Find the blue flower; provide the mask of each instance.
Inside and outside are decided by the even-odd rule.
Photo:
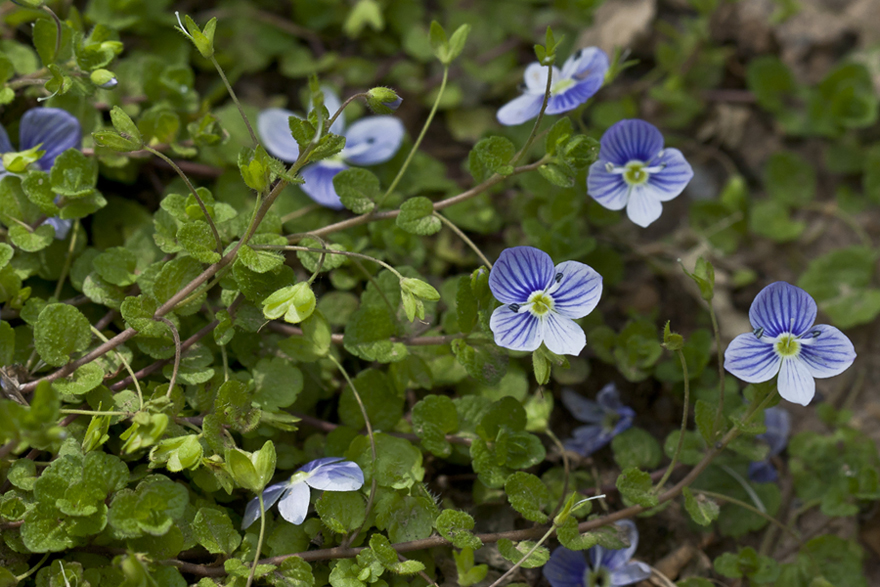
[[[662,202],[672,200],[682,192],[693,176],[693,170],[679,150],[672,148],[663,148],[664,140],[659,130],[651,124],[641,120],[631,119],[620,121],[609,128],[601,137],[599,159],[590,166],[587,182],[587,193],[606,209],[619,210],[625,208],[630,219],[639,226],[646,227],[659,218],[662,211]]]
[[[503,304],[494,311],[490,320],[490,326],[498,346],[521,351],[535,351],[543,342],[552,353],[578,355],[587,342],[584,332],[573,320],[587,315],[597,306],[602,290],[602,277],[588,265],[574,261],[567,261],[555,266],[548,254],[533,247],[521,246],[505,249],[500,255],[489,275],[489,286],[495,298]]]
[[[277,502],[281,516],[289,522],[298,525],[304,521],[307,514],[310,501],[310,488],[327,491],[352,491],[360,489],[364,482],[363,472],[356,463],[337,457],[329,457],[312,461],[303,466],[287,481],[269,486],[263,491],[264,509],[267,510]],[[242,529],[246,529],[260,517],[259,498],[254,498],[247,505],[242,522]]]
[[[551,93],[545,113],[552,115],[569,111],[583,104],[601,88],[609,65],[608,56],[598,47],[590,47],[579,50],[567,59],[561,71],[556,67],[552,66]],[[526,68],[522,88],[523,94],[505,105],[498,111],[497,118],[500,123],[508,126],[521,124],[537,116],[542,106],[547,82],[548,68],[535,61]]]
[[[19,151],[25,151],[38,146],[46,153],[35,163],[40,170],[49,171],[54,164],[56,158],[67,149],[81,147],[81,126],[77,118],[64,110],[55,108],[34,108],[26,112],[21,118],[19,133]],[[55,228],[55,238],[64,240],[72,225],[72,220],[63,220],[59,218],[51,218],[46,221]],[[4,128],[0,124],[0,154],[15,151]],[[8,173],[0,161],[0,179]]]
[[[623,520],[615,524],[626,533],[631,546],[617,550],[609,550],[597,545],[589,549],[585,556],[584,552],[573,551],[561,546],[555,549],[542,571],[544,576],[550,583],[552,587],[620,587],[633,584],[651,577],[650,567],[644,563],[630,561],[638,546],[638,532],[634,523],[629,520]]]
[[[748,470],[749,478],[753,481],[762,483],[775,482],[778,477],[776,469],[769,459],[780,454],[787,445],[790,428],[790,415],[785,409],[777,406],[765,410],[764,419],[766,431],[755,437],[766,442],[770,448],[765,460],[750,462]]]
[[[564,443],[565,448],[585,456],[589,455],[606,445],[617,435],[631,427],[635,412],[621,403],[618,392],[614,383],[609,383],[600,390],[596,401],[589,400],[569,389],[562,389],[562,402],[576,419],[588,425],[576,428],[573,432],[573,437]]]
[[[814,325],[817,313],[817,305],[811,296],[802,289],[784,282],[776,282],[767,286],[757,295],[750,308],[749,318],[754,331],[737,336],[725,351],[725,369],[737,377],[749,383],[758,383],[768,381],[778,374],[777,388],[783,399],[803,405],[809,404],[815,394],[815,378],[827,378],[840,374],[852,364],[856,355],[851,341],[836,327],[825,325]]]
[[[399,150],[405,131],[400,119],[385,115],[364,117],[346,128],[344,114],[340,114],[329,130],[333,133],[345,137],[346,143],[342,151],[336,156],[313,163],[302,169],[301,176],[306,182],[299,187],[317,203],[332,209],[343,209],[342,204],[333,184],[334,176],[351,165],[375,165],[389,160]],[[274,156],[286,162],[294,162],[299,154],[299,148],[290,131],[289,118],[297,115],[285,109],[273,108],[262,111],[258,118],[258,127],[265,149]],[[325,105],[331,116],[341,107],[338,97],[327,88],[323,88]]]

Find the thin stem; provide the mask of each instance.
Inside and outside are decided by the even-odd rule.
[[[493,265],[470,238],[450,220],[440,213],[436,211],[432,214],[449,228],[470,247],[486,266],[491,270]]]
[[[58,411],[62,414],[70,414],[90,416],[115,416],[130,417],[134,416],[134,413],[122,411],[97,411],[73,409],[62,409]]]
[[[567,498],[570,476],[570,463],[564,446],[555,434],[548,428],[545,433],[557,447],[560,451],[563,460],[564,472],[563,490],[562,491],[558,503],[550,517],[553,520],[564,505]]]
[[[265,513],[264,502],[262,493],[261,491],[258,495],[260,510],[260,531],[255,556],[246,585],[246,587],[251,587],[254,577],[256,568],[259,562],[259,558],[264,538],[265,528]]]
[[[400,279],[405,279],[398,271],[388,264],[374,257],[363,254],[326,248],[307,247],[295,245],[251,245],[254,250],[275,250],[312,252],[324,254],[334,254],[368,260],[377,263],[390,271]]]
[[[62,23],[60,19],[57,15],[52,9],[45,5],[40,8],[51,16],[55,22],[57,29],[55,49],[54,55],[54,59],[57,60],[59,56],[60,51],[62,42]]]
[[[407,169],[425,136],[427,131],[430,126],[435,115],[446,86],[449,70],[448,66],[444,66],[442,81],[433,105],[431,110],[419,135],[403,164],[392,182],[384,194],[377,203],[377,207],[380,207],[396,187]]]
[[[71,239],[66,258],[54,292],[54,297],[59,300],[61,291],[70,269],[77,239],[79,226],[80,226],[78,218],[73,224]]]
[[[553,67],[552,63],[548,65],[547,80],[541,108],[528,138],[521,149],[512,160],[511,165],[515,167],[517,163],[521,160],[533,143],[536,137],[539,128],[548,105],[551,92]]]
[[[745,479],[733,469],[727,465],[721,464],[720,468],[729,474],[739,484],[752,500],[758,510],[759,510],[766,515],[766,508],[758,495]]]
[[[165,396],[170,398],[177,379],[180,363],[182,351],[180,338],[178,330],[170,320],[164,317],[160,317],[159,320],[164,323],[171,330],[175,346],[175,354],[172,375],[169,383],[169,387]]]
[[[303,207],[286,215],[281,218],[281,224],[284,224],[295,219],[299,218],[319,209],[323,208],[323,206],[316,204],[311,204]]]
[[[512,574],[529,559],[534,552],[556,531],[556,525],[551,525],[550,527],[537,543],[517,562],[494,582],[489,587],[498,587],[506,578]]]
[[[219,64],[213,54],[210,59],[221,78],[226,88],[237,108],[247,128],[253,142],[255,148],[260,144],[247,117],[239,101],[222,68]]]
[[[758,515],[769,521],[770,523],[786,532],[800,544],[802,545],[802,541],[800,535],[790,528],[762,510],[742,501],[723,494],[713,492],[699,489],[695,489],[694,492],[713,498],[737,505]]]
[[[141,411],[144,407],[144,401],[142,391],[139,382],[130,365],[123,355],[114,349],[112,350],[116,355],[118,360],[120,360],[130,375],[135,386],[139,400],[140,407]],[[110,341],[98,330],[94,326],[90,326],[92,333],[106,344],[110,344]]]
[[[676,351],[682,367],[684,379],[684,403],[680,433],[676,449],[671,461],[663,476],[652,491],[656,493],[660,491],[672,473],[677,464],[682,448],[688,421],[689,409],[689,380],[687,366],[684,354],[681,349],[677,349]]]
[[[195,188],[186,175],[174,161],[161,152],[150,147],[144,144],[144,149],[166,162],[181,178],[187,186],[190,192],[196,200],[201,209],[206,221],[210,227],[214,236],[218,253],[222,258],[223,254],[223,245],[218,231],[210,215],[206,206]]]
[[[30,569],[26,572],[21,575],[15,577],[16,581],[20,583],[39,570],[51,554],[50,552],[47,552],[34,567]],[[62,573],[64,573],[62,565]],[[65,580],[66,582],[66,575]]]
[[[725,393],[725,379],[720,331],[715,311],[711,301],[708,301],[709,311],[713,329],[716,347],[716,358],[718,371],[719,385],[719,392],[718,407],[714,424],[713,425],[713,438],[722,431],[720,429],[723,419]]]

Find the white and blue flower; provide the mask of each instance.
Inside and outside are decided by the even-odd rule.
[[[307,514],[310,501],[310,488],[327,491],[354,491],[360,489],[364,482],[363,472],[356,463],[337,457],[329,457],[312,461],[303,466],[287,481],[269,486],[263,492],[264,509],[267,510],[277,502],[281,517],[295,525],[302,524]],[[246,529],[260,517],[259,498],[254,498],[247,505],[242,522],[242,529]]]
[[[64,110],[55,108],[34,108],[26,112],[21,118],[19,130],[19,151],[25,151],[38,146],[46,153],[34,164],[42,171],[49,171],[60,154],[70,148],[81,148],[82,127],[76,117]],[[72,221],[54,217],[46,220],[55,230],[55,239],[65,239],[72,225]],[[4,128],[0,124],[0,154],[15,151]],[[0,179],[8,173],[0,161]]]
[[[550,95],[545,113],[551,115],[570,111],[584,103],[601,88],[609,65],[608,56],[598,47],[589,47],[577,51],[567,59],[562,68],[552,67]],[[500,123],[508,126],[521,124],[537,116],[543,103],[547,82],[548,68],[535,61],[526,68],[522,88],[522,95],[506,104],[497,112],[497,118]]]
[[[615,525],[626,532],[630,545],[626,548],[614,550],[596,546],[589,549],[586,554],[580,551],[573,551],[561,546],[555,549],[542,571],[543,575],[553,587],[621,587],[639,582],[651,577],[651,570],[647,564],[630,560],[638,547],[638,532],[634,523],[629,520],[622,520]]]
[[[319,204],[332,209],[343,209],[342,204],[333,184],[334,176],[351,165],[362,166],[375,165],[390,160],[399,149],[406,130],[400,120],[392,116],[381,115],[362,118],[346,128],[344,114],[341,113],[330,128],[330,132],[345,137],[345,146],[339,154],[304,167],[300,173],[305,182],[300,186],[306,194]],[[262,111],[258,118],[258,129],[267,151],[277,158],[290,163],[294,162],[299,154],[299,148],[290,131],[289,118],[297,115],[285,109],[273,108]],[[328,88],[323,88],[325,105],[332,116],[340,106],[339,98]]]
[[[664,147],[664,139],[659,130],[648,122],[636,119],[618,121],[606,131],[601,138],[599,159],[590,166],[587,182],[587,193],[604,207],[611,210],[626,209],[628,217],[639,226],[646,227],[662,215],[662,202],[674,199],[682,192],[693,176],[693,170],[678,149]]]
[[[790,431],[790,415],[784,408],[777,406],[765,410],[764,419],[766,431],[755,438],[767,443],[769,450],[768,454],[764,460],[751,462],[748,468],[748,476],[752,481],[764,483],[775,482],[778,478],[777,470],[770,459],[777,456],[786,448]]]
[[[618,391],[614,383],[609,383],[600,390],[595,401],[589,400],[568,388],[562,390],[562,402],[575,418],[587,425],[576,428],[573,432],[573,437],[564,443],[565,448],[586,457],[608,444],[615,436],[631,427],[636,412],[621,403]]]
[[[852,364],[856,356],[852,342],[837,328],[827,325],[814,325],[817,314],[817,305],[811,296],[802,289],[784,282],[776,282],[767,286],[757,295],[750,308],[749,318],[754,331],[737,336],[725,351],[725,369],[748,384],[769,381],[778,375],[777,387],[782,399],[803,405],[808,405],[815,395],[815,378],[827,378],[840,374]]]
[[[500,255],[489,275],[489,286],[495,298],[503,304],[492,313],[490,324],[496,344],[505,348],[521,351],[535,351],[543,342],[552,353],[578,355],[585,345],[586,339],[583,329],[573,321],[588,314],[597,306],[602,290],[602,277],[588,265],[574,261],[567,261],[555,266],[547,253],[533,247],[521,246],[505,249]]]

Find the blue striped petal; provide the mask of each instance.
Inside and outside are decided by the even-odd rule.
[[[808,331],[815,321],[817,313],[817,306],[813,299],[807,292],[800,288],[782,281],[771,284],[764,288],[756,297],[749,310],[749,319],[754,328],[763,328],[765,336],[776,337],[784,333],[790,333],[799,336]]]
[[[846,370],[853,362],[856,356],[853,345],[849,338],[838,329],[828,325],[815,325],[810,329],[810,333],[801,339],[801,348],[799,356],[813,377],[818,378],[825,378],[837,375]]]
[[[333,179],[336,174],[349,167],[343,163],[324,160],[307,166],[299,173],[306,182],[299,186],[309,197],[322,206],[338,210],[344,208],[335,190]]]
[[[626,212],[631,221],[644,228],[648,226],[659,218],[662,212],[662,204],[648,184],[633,186],[627,203]]]
[[[638,547],[639,537],[638,530],[633,522],[625,519],[620,521],[615,524],[617,528],[623,530],[630,545],[622,549],[606,549],[600,546],[593,547],[589,551],[589,556],[593,570],[598,570],[599,567],[604,567],[614,571],[621,568],[629,562]]]
[[[320,490],[339,491],[352,491],[360,489],[364,483],[364,474],[356,463],[345,460],[341,460],[316,467],[305,481],[312,488]]]
[[[271,108],[260,112],[257,119],[258,132],[262,140],[263,147],[273,156],[283,161],[291,163],[295,161],[299,154],[299,147],[292,135],[289,123],[289,117],[297,117],[293,113],[285,109],[277,108]]]
[[[604,72],[600,75],[596,76],[590,76],[583,81],[559,93],[551,95],[546,112],[551,115],[569,111],[581,105],[598,92],[604,81]]]
[[[602,292],[602,276],[588,265],[575,261],[566,261],[556,266],[554,278],[556,281],[548,291],[554,302],[554,310],[565,317],[575,319],[584,317],[594,310],[598,303]]]
[[[779,371],[782,360],[775,351],[772,342],[765,338],[759,339],[752,333],[744,333],[733,339],[725,351],[725,357],[724,368],[729,372],[740,379],[749,383],[757,383],[770,380]]]
[[[565,449],[579,454],[585,457],[589,456],[605,446],[613,439],[614,434],[599,424],[593,424],[576,428],[572,433],[572,438],[565,441],[564,446]]]
[[[543,96],[529,93],[526,93],[509,102],[500,108],[497,113],[497,121],[503,125],[510,126],[521,124],[535,117],[539,114],[543,101]]]
[[[568,388],[562,389],[562,400],[563,404],[576,419],[582,422],[594,424],[601,424],[605,417],[606,411],[600,404],[595,401],[588,399]]]
[[[805,363],[798,356],[784,358],[782,362],[777,382],[777,386],[780,396],[788,401],[802,405],[807,406],[815,395],[815,381]]]
[[[345,133],[346,144],[340,156],[348,162],[355,165],[373,165],[387,161],[398,151],[405,133],[404,125],[400,120],[392,116],[370,116],[359,120],[352,124]]]
[[[621,587],[634,584],[652,577],[651,569],[647,564],[640,562],[631,562],[613,571],[610,575],[610,583],[615,587]]]
[[[72,228],[73,220],[69,219],[63,219],[56,217],[50,217],[44,223],[51,225],[55,232],[55,239],[60,240],[64,240],[67,236],[71,228]]]
[[[499,346],[513,350],[532,352],[540,346],[542,341],[540,323],[539,319],[526,310],[521,310],[517,313],[513,312],[508,305],[497,307],[490,318],[490,328],[494,335],[495,343]]]
[[[552,311],[541,317],[541,324],[543,331],[543,341],[547,348],[554,353],[561,355],[565,354],[578,356],[586,345],[586,337],[582,328],[571,319]]]
[[[662,151],[662,155],[655,158],[649,162],[649,166],[663,165],[664,169],[650,174],[646,186],[650,187],[655,198],[661,201],[668,201],[678,196],[684,189],[693,177],[693,169],[678,149],[668,148]]]
[[[588,194],[604,207],[611,210],[621,210],[626,206],[629,195],[629,187],[624,180],[622,174],[609,173],[606,168],[608,161],[599,159],[590,166],[587,181],[587,188]]]
[[[764,424],[767,430],[763,433],[758,435],[757,438],[762,440],[768,444],[770,448],[769,456],[775,456],[779,454],[783,451],[787,444],[790,431],[790,416],[787,410],[778,406],[766,409],[764,416]]]
[[[45,171],[51,169],[57,156],[66,150],[73,148],[77,149],[81,147],[82,132],[80,123],[76,117],[64,110],[56,108],[34,108],[26,112],[22,117],[20,124],[20,141],[19,150],[24,151],[39,145],[46,152],[38,162],[38,166]]]
[[[550,558],[543,568],[542,573],[552,587],[584,587],[584,575],[588,568],[584,553],[577,551],[573,551],[561,546],[555,549]]]
[[[778,475],[776,468],[769,460],[765,460],[759,461],[750,462],[748,468],[748,476],[751,481],[762,483],[771,483],[777,481]]]
[[[296,525],[302,524],[308,512],[308,508],[310,500],[310,491],[309,486],[300,481],[287,486],[287,489],[278,504],[280,515],[287,521]]]
[[[663,137],[659,130],[649,123],[638,119],[626,119],[618,122],[605,131],[600,141],[600,153],[599,158],[609,161],[618,166],[622,166],[631,161],[647,162],[654,158],[663,148]]]
[[[527,302],[530,295],[536,291],[543,291],[552,283],[555,276],[553,262],[548,254],[533,247],[519,246],[506,249],[500,254],[490,273],[489,280],[489,286],[495,298],[503,304],[509,304],[513,303],[522,304]]]
[[[289,485],[285,482],[272,485],[266,488],[263,492],[264,510],[267,510],[275,504]],[[242,530],[247,528],[260,517],[260,508],[258,498],[253,498],[246,507],[242,522]]]
[[[580,81],[584,80],[588,77],[598,77],[604,79],[605,74],[609,68],[609,60],[607,55],[603,50],[596,47],[589,47],[578,50],[567,59],[562,68],[562,76],[566,78],[573,79]]]

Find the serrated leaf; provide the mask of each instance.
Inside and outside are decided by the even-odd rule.
[[[524,472],[516,472],[507,479],[504,487],[508,500],[512,507],[530,521],[545,523],[549,517],[542,511],[550,499],[550,493],[546,486],[538,477]]]
[[[34,345],[41,358],[50,365],[61,367],[69,361],[72,354],[84,351],[88,346],[91,340],[91,334],[89,320],[76,308],[66,304],[55,303],[45,306],[40,313],[34,329]]]
[[[223,554],[229,556],[237,549],[241,542],[242,538],[235,529],[228,515],[224,512],[212,507],[202,507],[197,512],[191,526],[195,539],[212,554]]]
[[[477,549],[482,546],[482,541],[472,533],[475,523],[473,517],[464,512],[451,509],[444,509],[434,522],[435,527],[442,537],[450,541],[457,548],[461,549],[468,548]]]
[[[65,196],[69,198],[77,198],[87,196],[93,192],[97,183],[98,166],[96,158],[86,157],[82,152],[76,149],[68,149],[56,158],[50,173],[50,181],[52,189],[56,194]]]
[[[432,201],[424,197],[415,197],[405,201],[400,208],[400,213],[396,219],[396,225],[400,228],[412,234],[423,236],[431,235],[437,233],[442,227],[441,221],[433,215],[434,210]]]
[[[531,541],[522,541],[515,544],[509,539],[504,538],[498,541],[499,552],[508,560],[515,563],[519,562],[534,548],[536,543]],[[534,568],[543,566],[550,559],[550,552],[546,547],[540,546],[520,565],[524,568]]]
[[[350,168],[342,171],[334,176],[333,181],[334,188],[342,203],[346,208],[357,214],[362,214],[372,211],[375,207],[375,202],[381,195],[379,179],[371,171],[361,168]]]
[[[645,507],[653,507],[657,505],[658,499],[656,495],[651,492],[653,483],[649,474],[633,467],[624,470],[618,477],[616,485],[622,496],[632,502]]]
[[[685,487],[683,493],[685,500],[685,507],[693,520],[698,524],[702,526],[708,526],[718,517],[720,510],[718,504],[711,499],[701,494],[695,496],[689,487]]]

